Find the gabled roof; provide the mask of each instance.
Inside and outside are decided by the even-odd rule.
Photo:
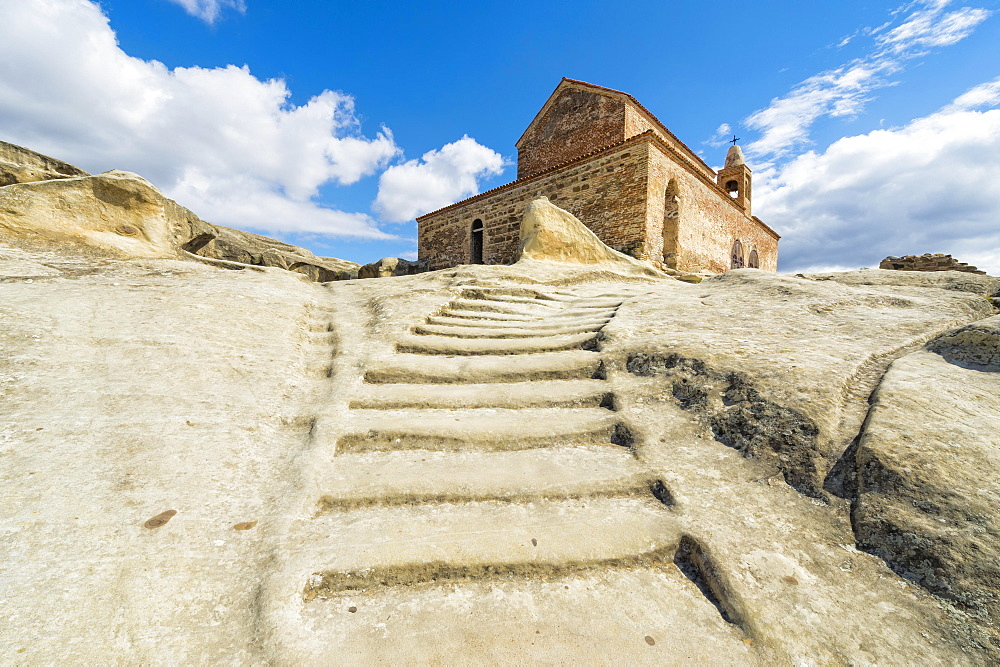
[[[675,135],[654,115],[630,94],[620,91],[578,80],[563,77],[558,85],[515,144],[517,148],[525,137],[541,119],[552,104],[558,92],[564,87],[570,86],[587,89],[600,94],[623,100],[648,118],[659,131],[677,143],[687,157],[706,169],[708,173],[715,174],[714,170],[700,157]]]

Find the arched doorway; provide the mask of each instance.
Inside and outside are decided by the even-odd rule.
[[[747,267],[750,268],[759,268],[759,257],[757,252],[754,248],[750,253],[748,258]]]
[[[738,269],[744,267],[744,261],[743,248],[741,242],[737,239],[733,244],[731,256],[731,269]]]
[[[681,211],[681,203],[678,183],[675,178],[671,178],[666,186],[664,197],[663,238],[663,263],[670,268],[676,268],[677,241]]]
[[[484,246],[484,226],[482,220],[476,219],[472,224],[470,238],[470,264],[484,264],[483,256]]]

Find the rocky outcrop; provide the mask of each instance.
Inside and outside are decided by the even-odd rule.
[[[413,275],[427,271],[427,267],[425,262],[405,260],[401,258],[387,257],[371,263],[364,265],[357,269],[357,273],[355,277],[365,279]]]
[[[650,264],[619,252],[606,245],[578,219],[570,213],[554,205],[545,196],[531,201],[525,209],[520,228],[520,240],[518,260],[556,262],[574,264],[615,266],[617,270],[626,270],[632,273],[654,277],[663,275]]]
[[[980,382],[998,373],[972,368],[980,327],[994,311],[978,293],[929,287],[843,284],[740,269],[695,285],[581,264],[528,260],[512,266],[467,266],[386,280],[310,283],[286,271],[235,271],[178,259],[91,258],[49,245],[41,250],[14,247],[0,234],[0,526],[0,662],[17,664],[195,662],[306,664],[342,661],[412,663],[627,662],[777,664],[987,663],[989,622],[974,605],[989,581],[974,579],[976,552],[988,559],[997,503],[976,429],[996,428],[995,390]],[[910,443],[869,419],[868,439],[853,451],[878,452],[883,468],[911,481],[889,488],[861,469],[858,545],[851,523],[850,503],[822,487],[828,469],[858,433],[884,369],[900,354],[882,387],[901,386],[899,371],[919,354],[937,366],[921,365],[904,402],[885,393],[892,429],[909,428]],[[922,438],[961,445],[959,461],[936,457],[927,479],[915,459]],[[907,528],[913,501],[947,509]],[[939,344],[964,367],[922,347],[924,341],[968,324]],[[925,573],[950,580],[939,590]]]
[[[934,254],[926,253],[922,255],[913,255],[900,257],[890,256],[884,259],[879,265],[880,269],[908,271],[957,271],[985,275],[985,271],[980,271],[976,267],[956,260],[949,254]]]
[[[251,265],[273,267],[301,273],[317,283],[354,278],[358,267],[356,263],[335,258],[317,257],[307,249],[248,232],[214,225],[214,236],[196,238],[186,244],[184,249],[203,257]]]
[[[163,195],[145,179],[130,172],[112,171],[103,174],[14,184],[0,188],[0,226],[5,238],[25,246],[56,248],[73,247],[87,254],[121,258],[177,258],[182,256],[181,250],[202,239],[215,237],[217,229]]]
[[[1000,412],[1000,315],[953,330],[930,343],[925,349],[895,360],[879,387],[853,458],[856,475],[856,492],[852,515],[859,547],[881,557],[902,577],[954,602],[989,627],[995,647],[1000,647],[1000,508],[1000,438],[996,417]]]
[[[87,172],[70,164],[10,143],[0,141],[0,187],[17,183],[25,183],[73,177],[88,176]]]
[[[306,249],[254,234],[207,223],[192,212],[166,197],[150,183],[137,174],[121,171],[91,175],[73,166],[13,145],[0,142],[0,227],[6,239],[23,247],[64,249],[72,247],[87,255],[120,258],[191,258],[191,254],[210,260],[278,268],[299,273],[319,282],[355,277],[356,263],[338,259],[317,257]]]

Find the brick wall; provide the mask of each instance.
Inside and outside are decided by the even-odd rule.
[[[632,104],[626,104],[625,113],[625,137],[632,137],[651,130],[658,138],[669,146],[677,153],[685,155],[692,167],[698,170],[710,179],[715,177],[714,171],[679,140],[663,128],[659,123],[655,121],[645,112]]]
[[[514,261],[518,247],[521,217],[528,202],[540,196],[546,196],[556,205],[578,217],[604,242],[617,250],[641,256],[645,254],[644,243],[647,220],[645,202],[648,150],[646,142],[639,138],[605,150],[585,160],[574,162],[482,194],[418,219],[419,258],[427,261],[431,270],[469,263],[471,224],[478,219],[484,223],[484,261],[488,264],[504,264]]]
[[[625,103],[621,99],[564,86],[555,96],[543,111],[541,116],[528,130],[518,143],[518,180],[527,177],[554,166],[589,153],[596,149],[614,144],[627,138],[624,132],[625,124]]]
[[[650,169],[647,185],[648,211],[646,225],[649,247],[647,253],[649,259],[661,257],[668,267],[688,271],[709,271],[717,273],[730,269],[731,247],[738,238],[743,245],[746,258],[752,249],[757,249],[761,269],[776,271],[778,239],[754,218],[748,217],[738,205],[710,179],[703,176],[695,165],[687,165],[665,147],[654,141],[648,144]],[[678,200],[676,217],[667,217],[666,191],[672,180],[675,184]]]

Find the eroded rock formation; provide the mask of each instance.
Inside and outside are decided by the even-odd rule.
[[[513,266],[469,266],[390,279],[313,283],[286,271],[226,270],[258,262],[214,235],[216,265],[202,264],[177,251],[200,230],[131,175],[111,174],[0,187],[0,343],[0,618],[0,661],[12,663],[112,662],[399,663],[467,662],[986,663],[995,656],[998,562],[997,351],[999,279],[972,274],[871,271],[794,277],[741,269],[691,285],[590,247],[579,262],[564,243],[574,221],[536,222],[527,257]],[[83,186],[101,191],[114,213],[95,221],[72,212],[85,201]],[[52,217],[43,230],[20,223],[34,209]],[[284,252],[280,243],[260,238],[258,248]]]
[[[955,259],[949,254],[936,254],[926,253],[922,255],[913,255],[900,257],[892,256],[885,258],[879,265],[880,269],[911,271],[956,271],[986,275],[984,271],[980,271],[975,267]]]
[[[166,197],[139,175],[122,171],[91,175],[73,166],[20,147],[0,141],[0,231],[9,242],[25,248],[64,250],[72,246],[77,251],[94,257],[129,258],[190,258],[189,253],[202,257],[247,265],[274,267],[297,272],[320,282],[354,277],[355,263],[337,259],[316,257],[309,250],[250,233],[210,224]]]

